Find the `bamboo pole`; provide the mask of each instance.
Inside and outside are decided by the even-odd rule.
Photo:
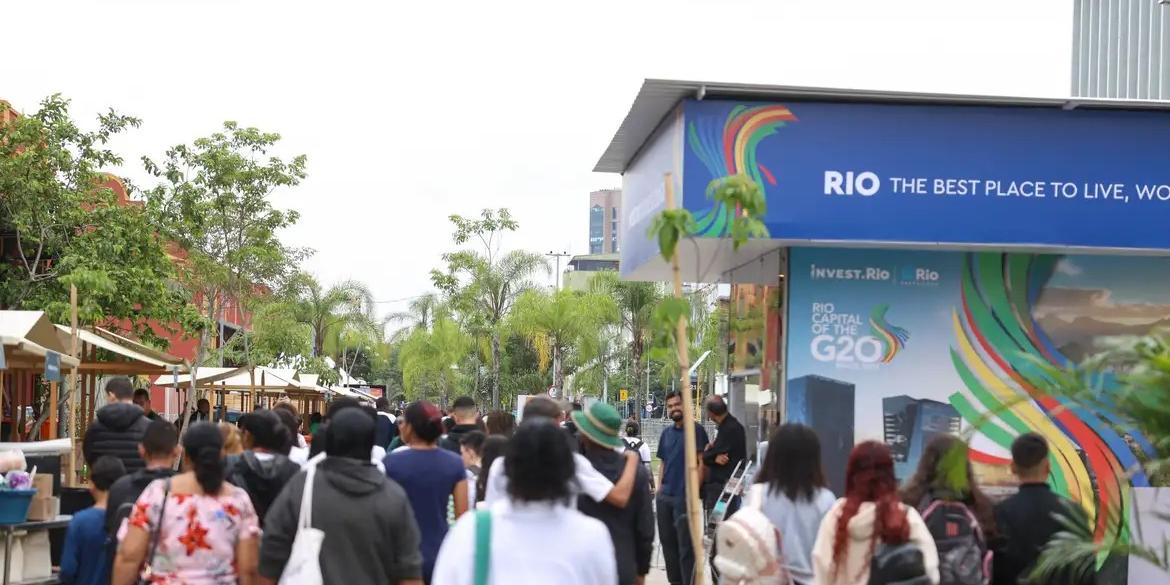
[[[677,324],[676,341],[680,372],[680,393],[683,399],[686,503],[691,544],[694,551],[694,585],[703,585],[706,581],[705,555],[703,551],[702,512],[699,496],[699,482],[693,394],[690,390],[688,369],[689,365],[687,327],[687,317],[683,314]],[[675,298],[682,298],[682,280],[677,245],[670,261]],[[675,209],[672,174],[667,172],[664,177],[666,209]]]
[[[68,399],[69,416],[67,418],[67,433],[70,439],[71,447],[70,453],[67,458],[66,477],[66,486],[72,486],[76,485],[77,436],[79,427],[77,419],[77,403],[80,395],[78,367],[73,367],[70,372]],[[78,328],[79,319],[78,302],[78,293],[76,285],[70,285],[71,320],[71,356],[80,362],[79,337]]]
[[[59,398],[59,386],[57,381],[50,381],[49,404],[49,418],[48,416],[49,429],[48,436],[54,439],[57,438],[58,422]]]

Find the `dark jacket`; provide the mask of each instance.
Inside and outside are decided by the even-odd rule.
[[[393,440],[397,437],[398,433],[397,425],[391,419],[388,413],[378,412],[376,420],[376,430],[375,445],[381,446],[389,452],[389,447]]]
[[[473,431],[479,430],[478,426],[474,424],[455,424],[452,428],[439,442],[440,446],[458,455],[461,455],[461,441],[464,436]]]
[[[1043,548],[1055,534],[1063,530],[1055,515],[1075,515],[1083,520],[1083,516],[1071,503],[1052,492],[1046,484],[1022,484],[1017,493],[998,504],[995,509],[996,523],[1001,545],[994,550],[993,565],[993,585],[1018,585],[1021,578],[1026,576],[1040,555]],[[1049,581],[1053,584],[1076,583],[1065,575]],[[1086,583],[1092,583],[1091,573]]]
[[[370,462],[330,456],[318,464],[313,496],[312,526],[326,532],[320,555],[320,564],[324,582],[348,585],[379,585],[407,579],[421,579],[422,562],[419,533],[412,509],[402,488],[383,474]],[[278,580],[288,561],[296,533],[306,472],[302,471],[291,480],[269,509],[261,545],[259,570],[262,576]]]
[[[119,479],[111,485],[108,496],[106,516],[106,527],[109,535],[116,535],[123,519],[128,518],[133,505],[148,485],[158,479],[163,479],[175,475],[175,471],[171,469],[142,469]],[[124,503],[128,505],[125,509],[121,508]]]
[[[138,447],[150,423],[149,419],[145,417],[142,409],[134,404],[118,402],[104,406],[97,411],[95,419],[89,427],[85,435],[83,445],[83,453],[86,463],[91,466],[100,456],[109,455],[119,458],[129,473],[142,469],[146,466],[138,453]]]
[[[632,498],[626,508],[620,509],[610,504],[596,502],[585,496],[578,497],[578,507],[581,512],[603,522],[609,530],[615,550],[619,580],[618,585],[632,585],[636,577],[649,572],[655,532],[655,526],[650,489],[649,471],[639,464]],[[625,457],[614,450],[586,450],[585,456],[601,474],[616,483],[625,468]]]
[[[271,459],[263,460],[257,457],[254,452],[247,451],[239,455],[228,457],[225,463],[226,479],[232,484],[245,490],[248,494],[263,527],[264,517],[271,505],[284,487],[300,470],[300,466],[282,455],[273,454]]]
[[[742,424],[734,417],[729,414],[717,428],[716,438],[709,448],[703,452],[702,458],[704,463],[710,471],[707,481],[721,489],[731,477],[736,465],[747,458],[746,432]],[[714,461],[719,454],[727,454],[730,460],[724,465],[719,465]]]

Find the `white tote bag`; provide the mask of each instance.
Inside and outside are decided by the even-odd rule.
[[[292,547],[290,557],[280,578],[279,585],[323,585],[324,581],[321,571],[319,557],[325,534],[322,530],[313,528],[311,520],[313,499],[312,495],[316,469],[316,463],[308,465],[298,521],[298,527]]]

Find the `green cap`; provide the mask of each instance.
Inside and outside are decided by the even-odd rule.
[[[618,434],[622,424],[621,416],[613,406],[602,402],[594,402],[586,410],[573,412],[570,417],[580,432],[597,444],[615,449],[625,445]]]

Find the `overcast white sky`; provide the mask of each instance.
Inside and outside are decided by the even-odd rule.
[[[306,266],[327,283],[351,277],[366,281],[380,300],[404,299],[429,290],[428,272],[450,247],[449,213],[472,214],[485,207],[509,207],[522,225],[507,246],[586,253],[588,191],[620,185],[620,177],[590,171],[621,121],[645,77],[920,91],[1062,97],[1069,93],[1072,7],[1071,0],[865,0],[590,0],[585,2],[392,0],[387,2],[166,0],[61,2],[13,0],[5,2],[0,94],[18,109],[33,110],[41,98],[57,91],[72,99],[74,116],[87,124],[107,106],[145,119],[142,127],[119,139],[116,146],[135,167],[125,173],[140,178],[137,158],[214,131],[227,119],[284,135],[283,154],[308,154],[308,181],[273,198],[276,206],[300,210],[303,220],[285,239],[318,250]],[[384,312],[402,309],[403,302],[381,304]]]

